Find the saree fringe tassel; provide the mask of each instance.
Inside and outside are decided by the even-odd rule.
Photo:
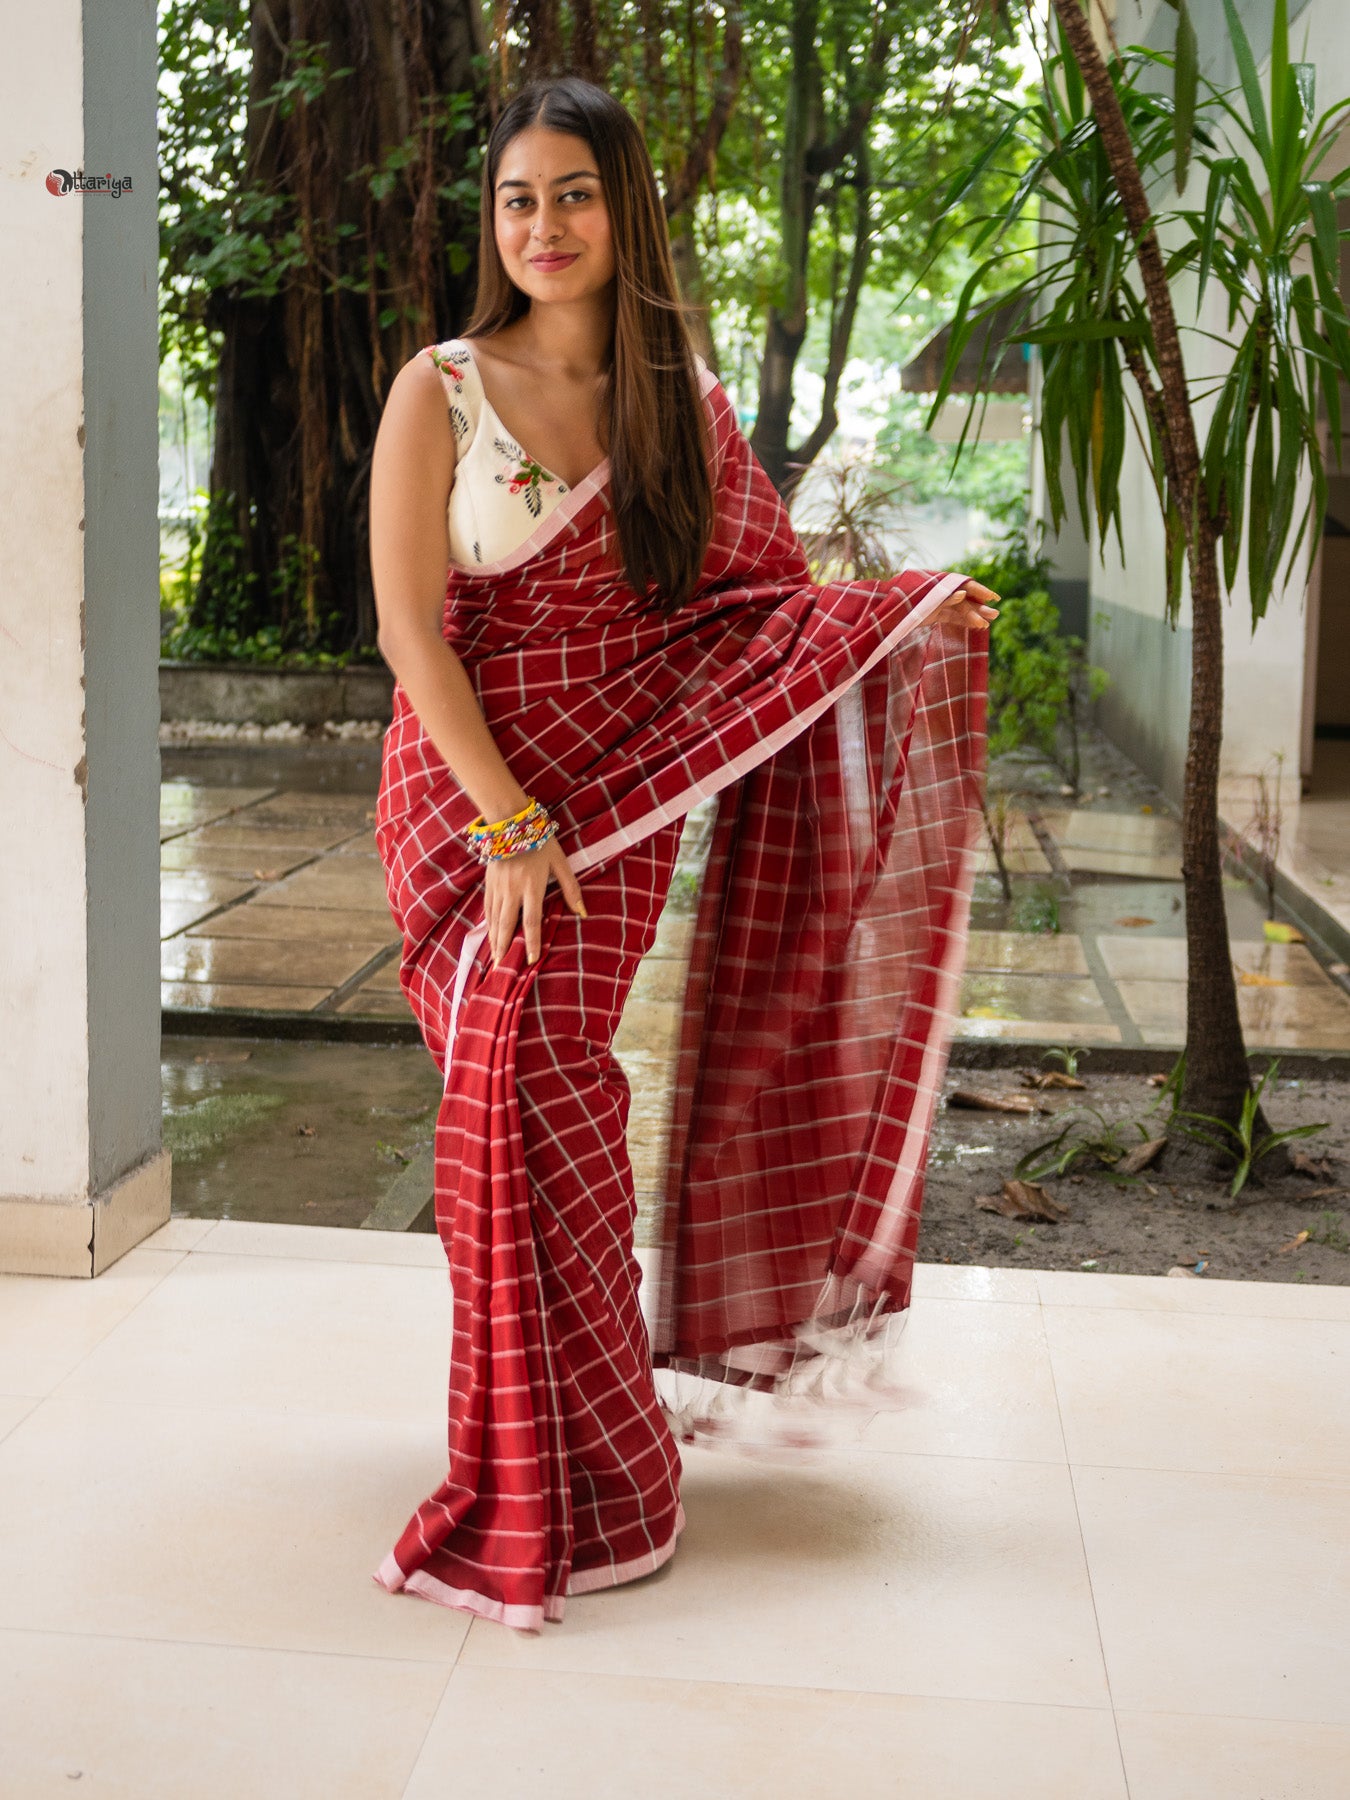
[[[397,688],[376,820],[391,907],[404,939],[400,980],[446,1081],[436,1128],[436,1224],[447,1253],[453,1307],[447,1478],[417,1510],[374,1579],[527,1631],[563,1617],[566,1597],[639,1578],[670,1558],[683,1523],[677,1436],[770,1450],[803,1447],[830,1421],[907,1403],[896,1355],[907,1315],[929,1133],[943,1074],[967,930],[984,735],[984,636],[929,627],[963,577],[912,570],[888,580],[814,584],[784,507],[751,452],[719,383],[703,375],[715,455],[716,530],[695,598],[669,617],[639,600],[616,572],[606,464],[571,491],[511,557],[451,574],[442,629],[468,670],[496,741],[517,779],[550,810],[587,903],[583,922],[547,889],[540,961],[528,964],[520,931],[494,970],[482,918],[483,869],[461,835],[476,812]],[[686,813],[716,795],[716,817],[693,930],[657,1256],[644,1293],[632,1245],[636,1206],[626,1136],[631,1093],[611,1046],[637,966],[654,942]]]

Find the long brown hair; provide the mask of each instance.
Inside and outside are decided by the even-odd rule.
[[[616,306],[611,368],[602,391],[599,433],[610,462],[610,492],[624,577],[637,593],[669,612],[691,597],[712,535],[713,510],[706,415],[672,261],[667,228],[653,168],[639,128],[627,110],[606,91],[578,77],[566,76],[529,84],[502,110],[491,132],[484,157],[478,292],[465,337],[488,337],[525,314],[531,300],[509,280],[494,236],[495,188],[502,154],[513,137],[534,124],[583,139],[594,153],[609,216],[616,264]]]

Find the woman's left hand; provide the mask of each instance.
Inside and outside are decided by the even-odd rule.
[[[999,600],[999,595],[978,583],[971,580],[948,599],[935,616],[939,624],[959,626],[964,629],[988,629],[989,625],[998,615],[997,608],[991,603]]]

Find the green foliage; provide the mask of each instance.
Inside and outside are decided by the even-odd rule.
[[[1090,1055],[1090,1049],[1086,1047],[1065,1046],[1048,1047],[1042,1054],[1040,1061],[1057,1063],[1064,1074],[1071,1079],[1077,1078],[1079,1063],[1084,1056]]]
[[[186,655],[276,659],[340,654],[370,632],[373,613],[364,558],[351,555],[350,514],[362,489],[378,407],[390,375],[417,344],[432,315],[458,309],[477,231],[481,59],[447,41],[452,8],[415,10],[373,39],[359,7],[316,16],[316,38],[293,35],[294,19],[234,0],[160,0],[160,364],[173,366],[186,394],[220,407],[213,424],[212,480],[241,493],[239,517],[219,493],[182,567],[167,573],[166,651]],[[228,379],[217,396],[218,363],[228,346]],[[300,464],[322,467],[323,480],[308,480]]]
[[[1047,1176],[1063,1176],[1079,1163],[1092,1161],[1107,1170],[1113,1169],[1138,1143],[1148,1142],[1148,1132],[1139,1121],[1110,1121],[1096,1108],[1083,1106],[1070,1109],[1064,1116],[1065,1122],[1056,1134],[1032,1147],[1017,1163],[1015,1173],[1019,1179],[1041,1180]],[[1118,1179],[1130,1179],[1122,1174]]]
[[[1179,1104],[1184,1087],[1186,1064],[1186,1055],[1184,1049],[1159,1087],[1159,1091],[1150,1110],[1156,1110],[1166,1102],[1170,1102],[1170,1107],[1174,1111]]]
[[[249,71],[247,0],[161,0],[158,10],[159,79],[160,275],[159,317],[161,362],[177,349],[189,390],[206,399],[213,389],[219,344],[211,314],[210,295],[227,260],[222,249],[235,201],[245,217],[256,216],[257,198],[245,192],[243,142]]]
[[[227,291],[234,299],[266,299],[280,294],[307,270],[317,273],[329,292],[368,293],[372,276],[342,270],[341,246],[359,230],[354,222],[306,215],[302,201],[284,185],[250,175],[245,152],[245,115],[250,105],[283,121],[356,72],[352,65],[331,66],[328,44],[295,37],[286,42],[284,71],[265,94],[250,95],[249,0],[161,0],[158,17],[160,68],[160,357],[177,349],[192,389],[206,397],[212,390],[220,344],[213,296]],[[344,178],[376,202],[385,201],[423,158],[428,135],[447,140],[476,127],[475,96],[457,91],[427,101],[403,138],[385,145],[378,161],[350,169]],[[437,198],[454,202],[472,230],[480,201],[475,152],[460,177],[436,188]],[[404,311],[379,282],[381,257],[374,257],[379,329],[384,330]],[[450,239],[443,248],[451,275],[462,274],[470,256],[465,243]]]
[[[228,1139],[263,1121],[284,1104],[282,1095],[262,1093],[209,1094],[179,1110],[166,1111],[162,1126],[164,1147],[171,1151],[176,1164],[197,1161]]]
[[[1350,1235],[1347,1231],[1344,1215],[1329,1207],[1321,1212],[1317,1226],[1308,1231],[1308,1241],[1321,1244],[1342,1254],[1350,1253]]]
[[[1245,1094],[1238,1123],[1233,1124],[1211,1115],[1178,1108],[1171,1113],[1171,1126],[1183,1135],[1206,1145],[1235,1162],[1235,1169],[1229,1197],[1236,1198],[1248,1180],[1255,1164],[1280,1146],[1292,1141],[1313,1136],[1329,1128],[1329,1121],[1268,1131],[1261,1138],[1256,1135],[1263,1093],[1278,1069],[1278,1059],[1273,1059],[1256,1085]]]
[[[974,563],[964,572],[999,594],[999,618],[989,642],[989,754],[993,758],[1023,747],[1033,747],[1057,765],[1076,789],[1080,773],[1078,740],[1086,709],[1105,690],[1106,673],[1087,662],[1084,640],[1061,631],[1059,612],[1047,589],[1048,563],[1044,557],[1030,554],[1024,536],[1016,533],[988,560]]]
[[[904,486],[906,500],[914,505],[946,499],[981,510],[995,520],[1015,527],[1024,524],[1029,466],[1027,443],[1018,440],[972,444],[960,458],[953,458],[950,447],[938,443],[927,431],[928,402],[914,394],[895,395],[877,438],[878,461],[888,474]]]
[[[1014,930],[1035,934],[1057,934],[1060,928],[1060,913],[1058,896],[1048,884],[1037,884],[1020,896],[1015,906],[1011,922]]]
[[[809,246],[805,362],[818,372],[827,364],[830,334],[857,235],[858,154],[846,128],[859,91],[870,77],[864,65],[879,28],[891,32],[864,152],[871,174],[866,281],[881,321],[859,341],[858,355],[893,362],[910,352],[894,318],[897,294],[910,314],[931,308],[934,330],[943,321],[953,272],[963,265],[959,249],[925,276],[927,220],[922,198],[977,152],[998,125],[998,94],[1015,91],[1023,77],[1012,43],[984,32],[968,47],[968,0],[840,0],[819,10],[816,40],[819,109],[840,149],[820,172]],[[761,0],[744,44],[745,69],[735,108],[717,153],[715,176],[699,191],[688,218],[724,379],[738,398],[752,401],[757,385],[767,306],[783,298],[781,172],[789,85],[794,73],[794,0]],[[697,129],[688,102],[712,85],[718,71],[689,68],[716,38],[704,20],[719,13],[710,6],[664,9],[659,45],[673,91],[665,98],[652,87],[650,44],[631,35],[612,72],[612,86],[643,121],[660,176],[677,173]],[[1012,184],[1001,166],[957,210],[966,218],[1010,193]],[[1034,233],[1022,231],[1023,249],[1030,251]]]
[[[1320,404],[1330,422],[1330,440],[1340,445],[1340,380],[1350,377],[1350,327],[1340,291],[1340,239],[1335,203],[1350,185],[1350,168],[1328,181],[1317,174],[1350,116],[1350,100],[1341,100],[1319,116],[1315,110],[1315,68],[1290,62],[1286,0],[1275,0],[1268,101],[1262,95],[1252,50],[1232,0],[1224,0],[1225,16],[1239,71],[1241,99],[1205,83],[1205,106],[1219,119],[1233,154],[1207,153],[1198,159],[1209,174],[1204,209],[1180,212],[1193,235],[1184,249],[1198,276],[1200,296],[1211,278],[1224,290],[1228,313],[1221,341],[1237,350],[1231,372],[1220,388],[1203,451],[1204,488],[1211,512],[1223,520],[1224,579],[1231,588],[1236,574],[1247,498],[1247,549],[1253,620],[1263,616],[1286,548],[1291,566],[1310,524],[1319,533],[1327,496],[1318,420]],[[1312,473],[1311,493],[1296,532],[1293,527],[1299,480],[1305,468]]]
[[[340,614],[322,622],[318,641],[292,607],[292,625],[256,624],[257,578],[245,566],[236,504],[233,495],[209,496],[201,490],[181,522],[184,547],[181,556],[160,567],[160,657],[169,661],[241,663],[288,667],[336,667],[380,660],[376,649],[365,647],[334,652],[323,647],[324,627],[335,635],[341,625]],[[288,596],[300,591],[315,560],[313,549],[284,538],[270,587],[278,613]],[[213,603],[209,619],[203,620],[195,616],[193,598],[204,570],[210,574]]]
[[[868,456],[846,453],[817,461],[809,478],[795,490],[804,514],[799,527],[801,542],[816,581],[885,578],[893,572],[894,557],[888,534],[897,513],[900,489]]]
[[[1095,525],[1103,550],[1110,531],[1120,532],[1120,478],[1127,432],[1133,428],[1146,454],[1165,526],[1168,611],[1176,618],[1187,548],[1202,516],[1222,547],[1224,580],[1231,590],[1247,543],[1252,623],[1264,614],[1282,559],[1290,567],[1309,527],[1318,532],[1326,501],[1318,408],[1340,445],[1340,379],[1350,379],[1350,326],[1339,290],[1338,198],[1350,188],[1350,169],[1329,180],[1318,174],[1350,113],[1350,100],[1316,114],[1314,69],[1290,61],[1286,0],[1275,0],[1268,92],[1263,94],[1253,54],[1234,1],[1223,0],[1227,32],[1240,75],[1237,90],[1221,91],[1198,73],[1193,27],[1182,0],[1169,0],[1179,15],[1175,53],[1128,49],[1108,65],[1141,175],[1155,195],[1167,169],[1182,186],[1191,158],[1207,174],[1203,208],[1158,208],[1152,220],[1167,253],[1168,280],[1193,279],[1199,300],[1216,280],[1226,300],[1224,373],[1190,378],[1190,397],[1213,402],[1202,450],[1202,479],[1192,500],[1174,491],[1168,473],[1171,432],[1133,239],[1079,72],[1071,56],[1047,56],[1040,93],[1025,105],[1010,106],[998,136],[951,181],[937,212],[964,202],[1010,149],[1023,174],[1009,202],[964,234],[979,261],[960,298],[937,404],[946,396],[963,350],[1002,305],[1015,304],[1014,340],[1037,346],[1042,362],[1041,428],[1050,511],[1057,529],[1067,514],[1060,459],[1065,451],[1084,528]],[[1031,273],[1010,233],[1039,204],[1042,258]],[[934,255],[950,253],[952,232],[944,220],[933,234]],[[1299,479],[1311,474],[1310,499],[1295,530]],[[1147,85],[1160,68],[1171,78],[1174,98]],[[987,353],[989,367],[1005,352],[1000,345]]]

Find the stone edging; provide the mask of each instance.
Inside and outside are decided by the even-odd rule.
[[[319,726],[329,722],[373,720],[387,726],[392,716],[393,675],[384,665],[359,665],[338,669],[279,670],[244,665],[161,662],[159,672],[161,720],[174,723],[192,720],[269,726],[284,723]]]
[[[388,1019],[356,1015],[164,1008],[160,1019],[164,1036],[242,1037],[294,1041],[393,1044],[421,1044],[423,1040],[413,1017]],[[949,1058],[951,1068],[982,1070],[1036,1068],[1051,1043],[956,1039]],[[1174,1048],[1139,1045],[1087,1046],[1086,1074],[1101,1073],[1165,1074],[1172,1068],[1180,1051]],[[1294,1079],[1317,1077],[1350,1081],[1350,1056],[1335,1052],[1289,1050],[1251,1051],[1256,1058],[1279,1058],[1281,1075]]]

